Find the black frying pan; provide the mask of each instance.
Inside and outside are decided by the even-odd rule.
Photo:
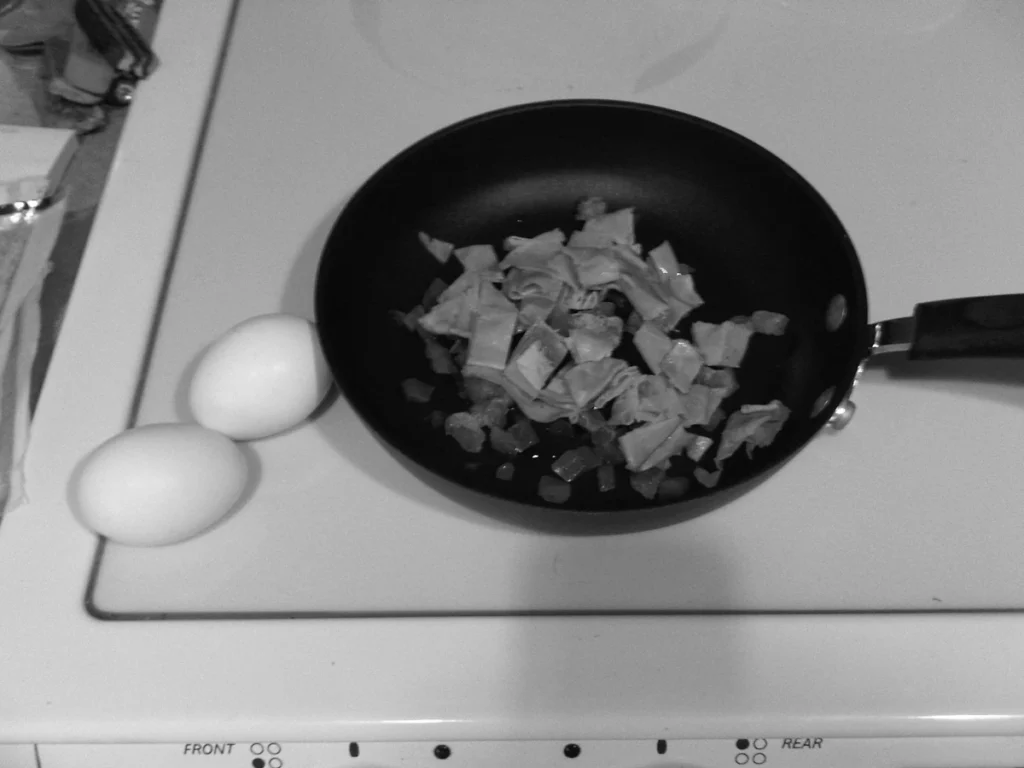
[[[864,278],[854,247],[838,218],[813,187],[776,156],[743,137],[704,120],[660,108],[612,101],[556,101],[513,107],[466,120],[423,139],[377,170],[345,207],[324,248],[316,285],[316,319],[323,349],[342,392],[359,415],[389,445],[483,512],[596,532],[651,528],[691,517],[746,490],[797,452],[827,423],[841,418],[859,366],[875,349],[899,348],[916,357],[1020,353],[1021,301],[997,297],[918,305],[914,319],[869,326]],[[511,234],[531,236],[552,228],[575,229],[574,208],[580,198],[597,195],[615,207],[635,207],[638,239],[648,249],[667,239],[685,262],[694,268],[697,288],[707,302],[678,326],[683,331],[693,319],[717,322],[762,309],[785,313],[791,320],[785,337],[755,336],[739,374],[740,389],[725,405],[782,400],[793,412],[775,442],[747,457],[742,450],[729,460],[719,485],[710,489],[693,482],[684,500],[646,499],[631,489],[622,468],[616,492],[598,493],[594,472],[577,480],[569,503],[549,504],[537,494],[537,483],[555,457],[572,445],[540,428],[538,458],[518,457],[513,481],[497,480],[494,469],[507,459],[486,447],[483,454],[469,455],[430,422],[431,410],[463,410],[449,379],[431,373],[420,339],[394,321],[391,310],[411,310],[435,276],[451,281],[461,270],[454,257],[444,269],[425,252],[416,235],[420,230],[457,245],[500,243]],[[432,405],[407,403],[399,383],[411,377],[439,386]]]

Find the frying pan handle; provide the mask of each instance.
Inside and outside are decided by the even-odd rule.
[[[905,318],[878,324],[876,328],[874,352],[906,350],[908,358],[921,360],[966,357],[1024,357],[1024,294],[1009,294],[946,300],[922,303],[915,307],[913,318]]]

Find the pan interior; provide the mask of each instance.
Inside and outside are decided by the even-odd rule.
[[[686,320],[721,321],[761,309],[785,313],[791,322],[781,340],[756,335],[739,374],[741,389],[729,402],[761,403],[777,397],[793,410],[787,426],[772,446],[731,460],[717,491],[737,486],[780,464],[813,435],[849,385],[857,362],[857,345],[867,319],[862,275],[852,245],[835,216],[813,188],[780,160],[749,141],[710,123],[657,109],[628,104],[559,102],[513,109],[468,121],[426,139],[388,163],[362,187],[344,211],[325,246],[317,286],[317,318],[327,357],[345,395],[379,435],[408,458],[449,481],[507,500],[543,506],[536,489],[549,461],[518,461],[514,481],[497,480],[493,471],[505,459],[487,450],[477,457],[466,453],[428,422],[432,409],[458,410],[458,401],[445,400],[445,382],[430,372],[420,339],[396,323],[389,313],[413,309],[434,277],[452,279],[459,269],[441,266],[421,247],[416,234],[422,231],[460,246],[482,242],[499,246],[508,235],[531,236],[555,227],[573,230],[575,204],[585,196],[601,196],[612,208],[635,207],[638,239],[647,249],[668,239],[681,260],[694,269],[697,289],[707,302]],[[605,494],[586,481],[574,485],[571,510],[605,512],[654,506],[627,487]],[[410,376],[440,386],[440,400],[422,407],[405,402],[400,383]],[[837,332],[825,328],[829,303],[837,294],[848,298],[849,314]],[[824,413],[812,415],[816,399],[832,387],[835,394]],[[694,484],[691,497],[711,493]]]

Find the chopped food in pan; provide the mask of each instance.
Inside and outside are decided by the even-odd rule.
[[[464,408],[447,413],[438,412],[433,386],[413,378],[401,382],[406,399],[431,406],[430,422],[468,453],[496,455],[496,478],[511,481],[519,460],[537,460],[538,430],[561,446],[553,462],[548,459],[536,492],[549,503],[567,504],[576,485],[587,482],[603,493],[623,487],[616,475],[624,472],[633,491],[648,500],[682,499],[694,488],[716,486],[730,458],[742,447],[748,455],[772,443],[787,422],[790,409],[777,398],[765,403],[732,403],[754,335],[784,336],[790,319],[776,311],[749,307],[750,315],[709,323],[694,270],[679,259],[670,242],[660,242],[646,252],[636,237],[634,208],[611,210],[603,199],[592,197],[580,202],[575,213],[580,227],[569,234],[555,229],[530,237],[511,235],[497,249],[489,244],[456,245],[421,232],[419,242],[440,262],[463,270],[450,285],[435,278],[417,307],[392,313],[397,321],[420,336],[433,373],[456,380]]]

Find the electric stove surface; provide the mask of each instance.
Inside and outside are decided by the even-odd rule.
[[[301,7],[247,0],[239,8],[154,333],[149,364],[140,384],[137,424],[188,419],[183,392],[191,368],[205,346],[234,324],[257,313],[288,312],[311,318],[315,272],[326,235],[347,198],[379,165],[422,136],[467,116],[510,104],[552,98],[616,98],[665,106],[715,121],[755,140],[792,165],[821,192],[842,219],[864,263],[872,321],[909,314],[917,301],[1024,290],[1023,150],[1024,92],[1019,86],[1024,6],[1008,3],[869,3],[856,15],[839,3],[483,3],[307,2]],[[857,416],[843,432],[822,434],[777,474],[739,499],[693,521],[644,533],[590,537],[546,535],[496,521],[416,477],[374,438],[343,399],[294,432],[246,445],[256,478],[242,507],[218,528],[190,542],[157,550],[102,546],[87,597],[93,612],[110,618],[614,613],[1017,610],[1024,606],[1021,449],[1024,445],[1024,365],[1010,361],[909,363],[896,361],[870,367],[855,391]]]

